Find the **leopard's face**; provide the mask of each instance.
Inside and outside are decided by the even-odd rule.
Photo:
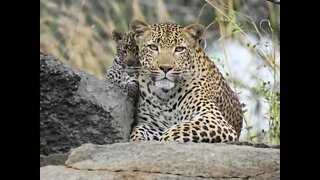
[[[136,42],[139,48],[139,54],[141,66],[141,75],[145,75],[151,78],[155,85],[161,88],[170,89],[174,87],[176,83],[177,83],[188,77],[192,74],[197,64],[195,58],[196,50],[195,46],[198,46],[205,28],[199,24],[193,24],[186,27],[182,27],[174,23],[162,23],[151,25],[145,23],[137,20],[136,20],[131,23],[132,29],[136,35]]]
[[[117,55],[121,63],[121,64],[129,66],[138,66],[139,62],[139,51],[138,47],[134,38],[134,34],[131,32],[129,32],[123,33],[115,30],[115,31],[112,32],[112,37],[113,39],[116,43]]]

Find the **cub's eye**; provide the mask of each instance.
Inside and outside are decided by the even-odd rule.
[[[175,52],[181,52],[186,49],[185,48],[185,47],[176,47],[175,50]]]
[[[125,49],[120,49],[120,52],[124,54],[128,53],[127,52],[127,50]]]
[[[151,44],[147,46],[152,50],[157,51],[158,51],[158,47],[155,45]]]

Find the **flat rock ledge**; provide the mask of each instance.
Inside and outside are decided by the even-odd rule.
[[[191,179],[249,179],[280,179],[280,150],[272,148],[260,148],[244,145],[240,146],[221,143],[216,144],[200,143],[155,142],[151,142],[125,143],[119,143],[103,145],[96,145],[88,143],[70,151],[70,154],[64,165],[55,166],[51,165],[40,168],[40,179],[45,180],[87,180],[131,179],[135,180],[168,179]]]

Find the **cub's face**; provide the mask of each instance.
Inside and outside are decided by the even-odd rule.
[[[129,66],[138,66],[139,64],[139,52],[138,47],[134,38],[134,34],[132,32],[128,32],[124,33],[114,30],[112,33],[112,37],[116,44],[117,52],[116,52],[119,59],[121,63],[126,65]]]
[[[196,47],[198,46],[205,29],[201,24],[192,24],[186,27],[182,27],[174,23],[161,23],[150,25],[142,21],[134,20],[130,25],[132,30],[135,34],[136,42],[139,48],[139,54],[141,66],[141,74],[150,77],[159,88],[170,89],[176,85],[176,83],[189,76],[195,68],[195,60]]]

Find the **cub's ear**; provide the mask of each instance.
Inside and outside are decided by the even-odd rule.
[[[116,30],[113,30],[112,33],[112,38],[117,44],[122,38],[123,40],[124,34],[125,33]]]
[[[150,25],[149,24],[139,20],[133,20],[130,24],[130,26],[131,30],[135,33],[136,37],[142,36],[146,31],[150,29]]]
[[[185,33],[191,37],[195,42],[200,43],[201,40],[204,35],[205,29],[205,27],[203,25],[199,24],[193,24],[189,25],[185,27],[184,28]]]

